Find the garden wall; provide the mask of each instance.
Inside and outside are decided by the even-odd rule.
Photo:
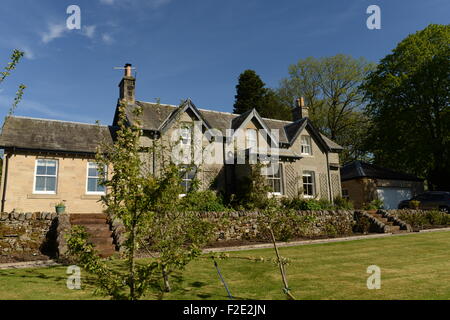
[[[292,238],[311,238],[318,237],[347,235],[351,234],[354,222],[353,211],[337,210],[323,211],[293,211],[289,213],[278,213],[272,220],[272,227],[277,234],[277,240],[290,240],[288,239],[282,239],[283,235]],[[258,212],[225,212],[223,213],[198,213],[203,217],[211,221],[215,228],[214,242],[235,240],[266,241],[269,239],[266,230],[263,225],[265,221]]]
[[[303,238],[321,238],[351,235],[354,224],[354,210],[325,210],[323,211],[290,211],[277,214],[272,219],[272,225],[277,241],[283,241]],[[240,212],[213,212],[191,213],[189,214],[197,214],[211,222],[214,230],[214,234],[209,245],[211,247],[215,246],[219,247],[229,243],[237,245],[248,242],[271,242],[270,237],[264,225],[264,220],[262,215],[257,212],[238,211]],[[123,234],[124,227],[117,221],[112,221],[113,236],[118,247],[121,248],[121,244],[125,238]]]
[[[57,213],[0,213],[0,261],[7,261],[12,259],[12,257],[21,257],[28,259],[34,256],[39,257],[43,254],[50,255],[55,251],[54,240],[56,235]]]

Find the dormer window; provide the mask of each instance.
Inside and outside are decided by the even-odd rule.
[[[246,132],[246,145],[247,149],[256,149],[258,145],[257,140],[257,131],[254,129],[247,129]]]
[[[192,139],[191,128],[187,127],[183,127],[182,129],[181,127],[181,141],[183,145],[190,146],[192,141]]]
[[[301,154],[304,155],[312,155],[311,137],[306,135],[302,135],[304,136],[301,136]]]

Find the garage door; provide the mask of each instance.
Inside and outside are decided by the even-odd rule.
[[[383,201],[384,205],[384,209],[396,209],[398,208],[398,204],[403,200],[408,200],[412,198],[412,194],[411,189],[407,188],[396,188],[378,187],[377,190],[378,198]]]

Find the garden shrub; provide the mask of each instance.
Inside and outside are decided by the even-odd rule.
[[[334,204],[336,209],[347,210],[352,210],[354,209],[353,202],[347,199],[340,197],[336,197],[334,200]]]
[[[299,197],[295,197],[297,198],[287,199],[283,199],[281,203],[282,203],[282,206],[288,209],[301,210],[330,210],[334,209],[333,205],[328,201],[323,199],[319,200],[313,199],[306,199]]]
[[[434,211],[429,211],[425,213],[426,221],[431,225],[445,225],[449,224],[450,221],[449,216],[447,213],[445,213],[438,211],[436,211],[432,210]]]
[[[423,228],[424,226],[441,225],[450,225],[450,216],[446,213],[434,210],[430,211],[419,211],[413,212],[406,210],[400,210],[397,214],[398,218],[409,224],[414,228]]]
[[[224,204],[222,197],[218,195],[215,191],[209,190],[199,191],[189,192],[185,197],[181,199],[181,206],[185,211],[200,212],[224,212],[230,209]]]
[[[364,204],[363,206],[363,210],[374,210],[383,209],[383,205],[384,205],[383,201],[382,201],[378,199],[374,199],[369,203]]]
[[[356,214],[358,215],[355,215],[355,219],[354,232],[356,232],[366,234],[368,233],[370,229],[371,223],[368,217],[365,216],[360,214]]]

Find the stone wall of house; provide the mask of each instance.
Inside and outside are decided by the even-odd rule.
[[[4,212],[10,212],[14,211],[19,212],[54,212],[56,204],[64,201],[66,206],[66,212],[71,213],[102,213],[104,209],[100,195],[87,194],[86,186],[87,184],[87,170],[88,162],[93,161],[93,158],[72,157],[68,157],[49,155],[45,156],[33,153],[21,153],[17,152],[10,157],[8,169],[6,190],[4,198]],[[33,192],[35,180],[36,161],[39,159],[52,159],[58,161],[57,189],[56,194],[37,194]],[[2,188],[4,187],[5,171],[2,176]]]
[[[0,213],[0,255],[10,256],[13,255],[43,255],[41,254],[51,255],[55,250],[55,243],[54,239],[56,235],[57,213],[40,213]]]

